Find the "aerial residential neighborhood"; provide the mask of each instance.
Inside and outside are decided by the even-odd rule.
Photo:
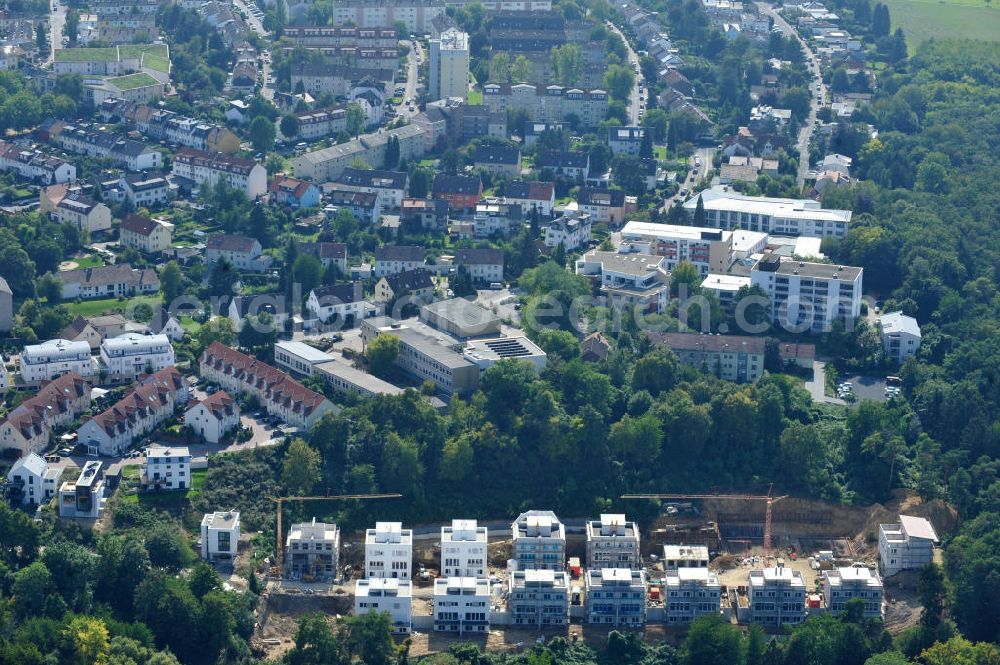
[[[928,665],[1000,663],[1000,556],[1000,329],[1000,196],[992,185],[1000,126],[1000,7],[976,2],[897,0],[311,0],[9,0],[0,9],[0,517],[3,615],[0,663],[239,665],[555,665]]]

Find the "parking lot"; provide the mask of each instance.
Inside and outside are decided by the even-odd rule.
[[[885,377],[881,377],[858,375],[851,375],[842,378],[837,387],[844,386],[845,383],[850,384],[851,390],[849,391],[853,396],[856,403],[866,400],[881,402],[887,401],[886,385],[887,386]],[[846,395],[842,395],[845,399],[849,399]]]

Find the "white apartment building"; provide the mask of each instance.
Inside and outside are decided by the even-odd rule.
[[[564,571],[540,570],[519,570],[511,573],[508,583],[508,613],[511,618],[511,624],[517,626],[525,625],[538,627],[567,625],[570,592],[568,574]]]
[[[275,363],[278,367],[302,376],[311,376],[314,372],[314,366],[334,360],[333,356],[303,342],[282,340],[274,343],[274,355]]]
[[[619,251],[640,253],[663,257],[668,270],[673,270],[682,260],[696,266],[702,275],[726,273],[736,259],[764,251],[768,238],[766,233],[737,232],[723,231],[719,229],[630,221],[621,229]]]
[[[878,326],[883,346],[889,358],[900,365],[915,354],[921,345],[921,333],[919,325],[915,318],[906,315],[899,311],[883,314],[878,320]]]
[[[361,28],[375,28],[391,26],[398,21],[404,23],[409,32],[422,35],[430,32],[431,20],[445,13],[445,3],[440,0],[340,0],[334,5],[330,25],[337,26],[352,25]]]
[[[665,311],[669,292],[669,271],[666,266],[666,259],[646,254],[627,254],[597,250],[591,250],[578,259],[575,266],[576,274],[588,276],[600,284],[601,293],[611,302],[607,303],[614,307],[634,307],[645,313],[652,313]]]
[[[201,557],[209,561],[234,559],[238,551],[238,545],[241,531],[239,511],[206,513],[201,523]]]
[[[554,248],[560,245],[567,251],[574,251],[588,243],[591,239],[592,225],[590,215],[585,213],[575,217],[562,217],[547,224],[544,228],[544,242],[547,247]]]
[[[777,235],[792,236],[832,237],[843,238],[846,234],[852,219],[852,210],[823,209],[820,202],[809,199],[795,199],[747,196],[738,193],[726,186],[721,186],[705,190],[698,196],[693,197],[683,204],[685,209],[693,217],[699,197],[703,203],[706,224],[711,227],[726,230],[740,229]]]
[[[150,209],[165,205],[169,199],[170,193],[169,184],[165,178],[157,176],[146,177],[142,176],[136,178],[122,178],[121,182],[127,200],[133,209],[145,208]]]
[[[687,568],[701,568],[708,569],[710,557],[707,546],[700,545],[696,546],[684,545],[664,545],[662,561],[665,571]]]
[[[837,319],[850,323],[859,317],[863,283],[863,268],[787,260],[769,252],[755,264],[751,271],[751,284],[762,289],[771,301],[772,321],[792,332],[828,332]]]
[[[488,197],[477,202],[473,219],[473,235],[478,238],[486,238],[497,236],[508,238],[517,234],[524,226],[524,222],[521,205],[512,203],[502,198]]]
[[[172,223],[152,219],[143,215],[130,214],[122,221],[120,229],[120,245],[124,247],[130,247],[147,254],[157,254],[170,248],[174,226]]]
[[[102,203],[94,201],[82,195],[65,196],[58,204],[52,215],[55,220],[64,224],[70,224],[82,231],[93,233],[110,229],[112,225],[112,216],[109,208]]]
[[[378,278],[393,274],[420,269],[424,266],[426,259],[426,250],[423,246],[400,245],[386,245],[375,249],[374,276]]]
[[[169,338],[165,335],[145,335],[134,333],[128,333],[117,337],[105,339],[100,346],[100,371],[106,374],[109,380],[116,382],[130,381],[142,374],[148,374],[162,370],[175,364],[175,353]]]
[[[602,89],[583,89],[571,86],[518,84],[510,85],[489,83],[483,87],[483,104],[492,112],[505,112],[510,109],[522,109],[527,112],[530,120],[549,123],[555,123],[563,121],[571,114],[577,115],[584,127],[596,127],[599,122],[605,118],[608,108],[608,93]]]
[[[355,593],[354,614],[358,616],[370,613],[389,613],[392,625],[392,633],[403,635],[411,633],[412,613],[412,584],[411,580],[373,578],[357,580],[355,584]]]
[[[586,533],[587,565],[591,568],[603,568],[608,567],[619,568],[639,569],[643,567],[640,546],[640,536],[638,525],[632,521],[627,521],[624,514],[602,514],[599,520],[588,520],[586,524]]]
[[[50,468],[44,458],[32,452],[27,455],[16,460],[7,475],[7,480],[9,484],[11,500],[24,505],[42,505],[51,500],[57,494],[63,467]]]
[[[325,323],[336,321],[343,323],[351,321],[357,322],[365,317],[366,307],[361,282],[353,282],[324,286],[313,289],[309,294],[306,303],[306,308],[311,317]]]
[[[488,573],[487,554],[487,526],[479,527],[476,520],[455,519],[450,526],[441,526],[441,562],[440,573],[443,578],[484,578]]]
[[[249,237],[229,234],[212,234],[206,239],[205,262],[210,265],[223,259],[239,271],[263,271],[270,267],[272,260],[271,256],[262,254],[263,249],[258,239]]]
[[[456,268],[463,268],[468,271],[474,283],[481,284],[499,283],[503,281],[504,271],[504,256],[501,250],[493,248],[466,248],[456,250],[454,257],[454,264]]]
[[[223,390],[219,390],[189,408],[185,413],[184,420],[185,426],[190,428],[195,434],[209,443],[217,444],[231,431],[240,425],[240,410],[238,402]]]
[[[377,194],[382,208],[399,209],[405,194],[408,176],[406,172],[378,170],[367,170],[350,167],[345,169],[335,183],[339,189],[373,194]]]
[[[715,375],[722,379],[742,383],[753,382],[760,378],[764,372],[765,339],[761,337],[726,335],[706,335],[694,333],[663,333],[651,331],[647,334],[652,343],[669,347],[677,356],[680,362]],[[690,325],[697,327],[700,323],[696,321]]]
[[[376,578],[390,578],[410,581],[413,555],[412,550],[412,529],[403,529],[400,522],[377,522],[374,528],[367,529],[365,536],[365,577],[369,579]]]
[[[517,570],[550,570],[557,571],[564,570],[566,559],[566,543],[565,528],[553,511],[532,510],[522,513],[511,525],[513,541],[513,557]]]
[[[175,155],[172,165],[172,174],[192,181],[199,186],[207,183],[214,187],[220,182],[224,182],[230,186],[244,193],[247,198],[253,199],[267,193],[267,170],[255,161],[218,153],[214,154],[188,148],[181,148]]]
[[[311,522],[293,524],[286,538],[285,573],[290,579],[309,578],[327,580],[335,577],[339,567],[340,532],[337,525],[318,522],[313,518]]]
[[[666,622],[669,625],[687,624],[704,615],[719,615],[721,608],[721,584],[717,573],[701,567],[690,567],[664,571],[664,606]]]
[[[171,448],[163,446],[148,446],[146,454],[146,463],[142,467],[142,476],[144,484],[162,489],[173,490],[182,490],[190,487],[190,469],[191,455],[188,447],[179,447]]]
[[[843,567],[823,572],[823,592],[826,609],[829,613],[836,614],[843,612],[847,603],[854,599],[863,600],[865,607],[865,616],[869,618],[882,618],[883,614],[882,603],[884,590],[882,580],[877,573],[864,566],[854,566],[852,567]]]
[[[879,561],[882,574],[888,577],[904,570],[918,569],[933,561],[933,547],[938,541],[938,537],[932,524],[925,518],[900,515],[898,524],[879,524]]]
[[[448,632],[460,634],[471,633],[485,633],[489,631],[490,609],[490,584],[487,579],[480,577],[446,577],[436,579],[434,585],[434,630],[440,632]]]
[[[468,96],[470,59],[469,34],[453,28],[443,32],[439,39],[430,39],[429,80],[428,93],[430,102],[444,98],[457,97],[464,99]]]
[[[54,339],[34,345],[26,345],[20,355],[20,369],[23,383],[30,385],[34,385],[73,371],[86,379],[97,374],[96,362],[92,356],[89,344],[85,341],[70,341],[62,339]]]
[[[785,625],[796,625],[805,619],[805,598],[806,592],[805,581],[799,571],[779,565],[775,567],[751,571],[749,575],[750,617],[752,622],[776,628]]]
[[[626,568],[589,569],[585,575],[586,593],[586,619],[587,623],[631,627],[639,627],[645,623],[645,615],[646,574],[644,570],[633,570]]]

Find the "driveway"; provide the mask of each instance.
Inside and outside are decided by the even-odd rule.
[[[842,405],[846,405],[845,401],[838,398],[827,396],[825,393],[826,375],[825,370],[825,362],[819,361],[813,361],[813,375],[812,379],[805,382],[805,387],[815,402]]]

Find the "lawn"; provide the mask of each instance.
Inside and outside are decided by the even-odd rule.
[[[142,65],[143,67],[166,73],[169,72],[170,66],[170,62],[168,58],[156,54],[148,53],[143,56]]]
[[[901,27],[906,35],[908,46],[911,52],[922,42],[932,38],[939,39],[965,39],[989,41],[1000,41],[1000,6],[996,7],[987,6],[982,1],[970,0],[885,0],[889,7],[893,29]]]
[[[120,90],[129,90],[158,84],[158,81],[148,74],[144,73],[137,73],[124,76],[107,79],[107,83],[111,84]]]
[[[193,336],[198,332],[201,326],[199,323],[189,316],[180,316],[179,322],[183,329],[189,334]]]
[[[470,106],[475,105],[481,105],[483,96],[481,91],[475,90],[470,90],[468,94],[468,103]]]
[[[167,58],[170,50],[166,44],[135,44],[133,45],[124,45],[120,46],[121,57],[124,59],[138,56],[142,54],[159,56],[163,58]]]
[[[56,49],[55,54],[55,60],[62,62],[103,61],[113,61],[117,59],[118,53],[115,48],[70,48],[66,49]]]
[[[69,259],[77,264],[77,269],[82,269],[105,266],[104,261],[98,254],[89,254],[81,258],[74,257]]]
[[[666,146],[654,146],[654,158],[660,161],[665,161],[667,158],[667,150]]]
[[[178,491],[169,491],[121,494],[120,500],[125,503],[140,503],[148,507],[169,511],[176,510],[183,510],[200,494],[208,469],[191,470],[191,486],[186,492]],[[133,467],[126,467],[122,475],[135,473],[134,479],[138,483],[138,466]],[[129,470],[135,468],[135,472]]]
[[[132,310],[140,303],[148,304],[154,311],[162,305],[161,295],[153,296],[138,296],[122,300],[114,298],[107,299],[85,300],[78,303],[73,301],[65,304],[71,316],[82,316],[86,317],[102,315],[102,314]]]

